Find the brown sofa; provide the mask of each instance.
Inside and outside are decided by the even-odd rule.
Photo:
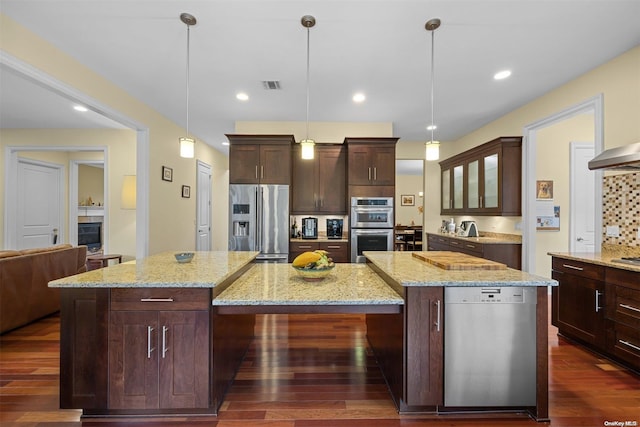
[[[47,248],[20,250],[22,251],[0,251],[0,334],[27,324],[35,320],[56,312],[60,310],[60,300],[59,289],[47,287],[49,281],[86,271],[86,246],[71,247],[68,243]]]

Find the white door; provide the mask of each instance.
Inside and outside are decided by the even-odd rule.
[[[17,197],[17,249],[26,249],[50,246],[57,243],[61,243],[62,236],[61,224],[63,200],[62,166],[32,161],[20,158],[18,162]]]
[[[594,143],[571,142],[571,153],[570,192],[571,206],[569,242],[569,251],[574,252],[595,252],[595,189],[596,181],[595,172],[588,169],[588,163],[594,156]]]
[[[197,225],[196,248],[197,251],[211,251],[211,166],[198,160],[197,164],[196,203],[196,221]]]

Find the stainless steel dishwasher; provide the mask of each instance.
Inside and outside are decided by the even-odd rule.
[[[485,407],[536,406],[536,287],[446,287],[444,301],[445,306],[444,339],[445,356],[444,375],[444,405],[450,407]]]

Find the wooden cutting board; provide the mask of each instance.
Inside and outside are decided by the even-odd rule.
[[[457,252],[443,251],[430,251],[426,252],[413,252],[412,256],[433,265],[446,270],[500,270],[508,268],[505,264]]]

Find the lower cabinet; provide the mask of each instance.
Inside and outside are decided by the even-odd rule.
[[[441,235],[437,234],[427,233],[427,250],[432,251],[451,251],[458,252],[502,263],[513,269],[521,269],[521,263],[522,243],[482,243],[471,239],[460,237],[460,238]]]
[[[207,408],[209,404],[209,378],[208,374],[209,340],[209,313],[205,311],[113,311],[110,318],[109,357],[109,408],[117,409]]]
[[[637,371],[640,371],[640,273],[618,269],[606,268],[606,293],[607,297],[606,316],[608,321],[606,349],[608,353],[621,360]]]
[[[324,250],[329,253],[329,257],[333,259],[334,262],[339,263],[349,263],[350,259],[348,251],[348,242],[344,241],[291,241],[289,247],[289,262],[291,262],[299,255],[307,251]]]

